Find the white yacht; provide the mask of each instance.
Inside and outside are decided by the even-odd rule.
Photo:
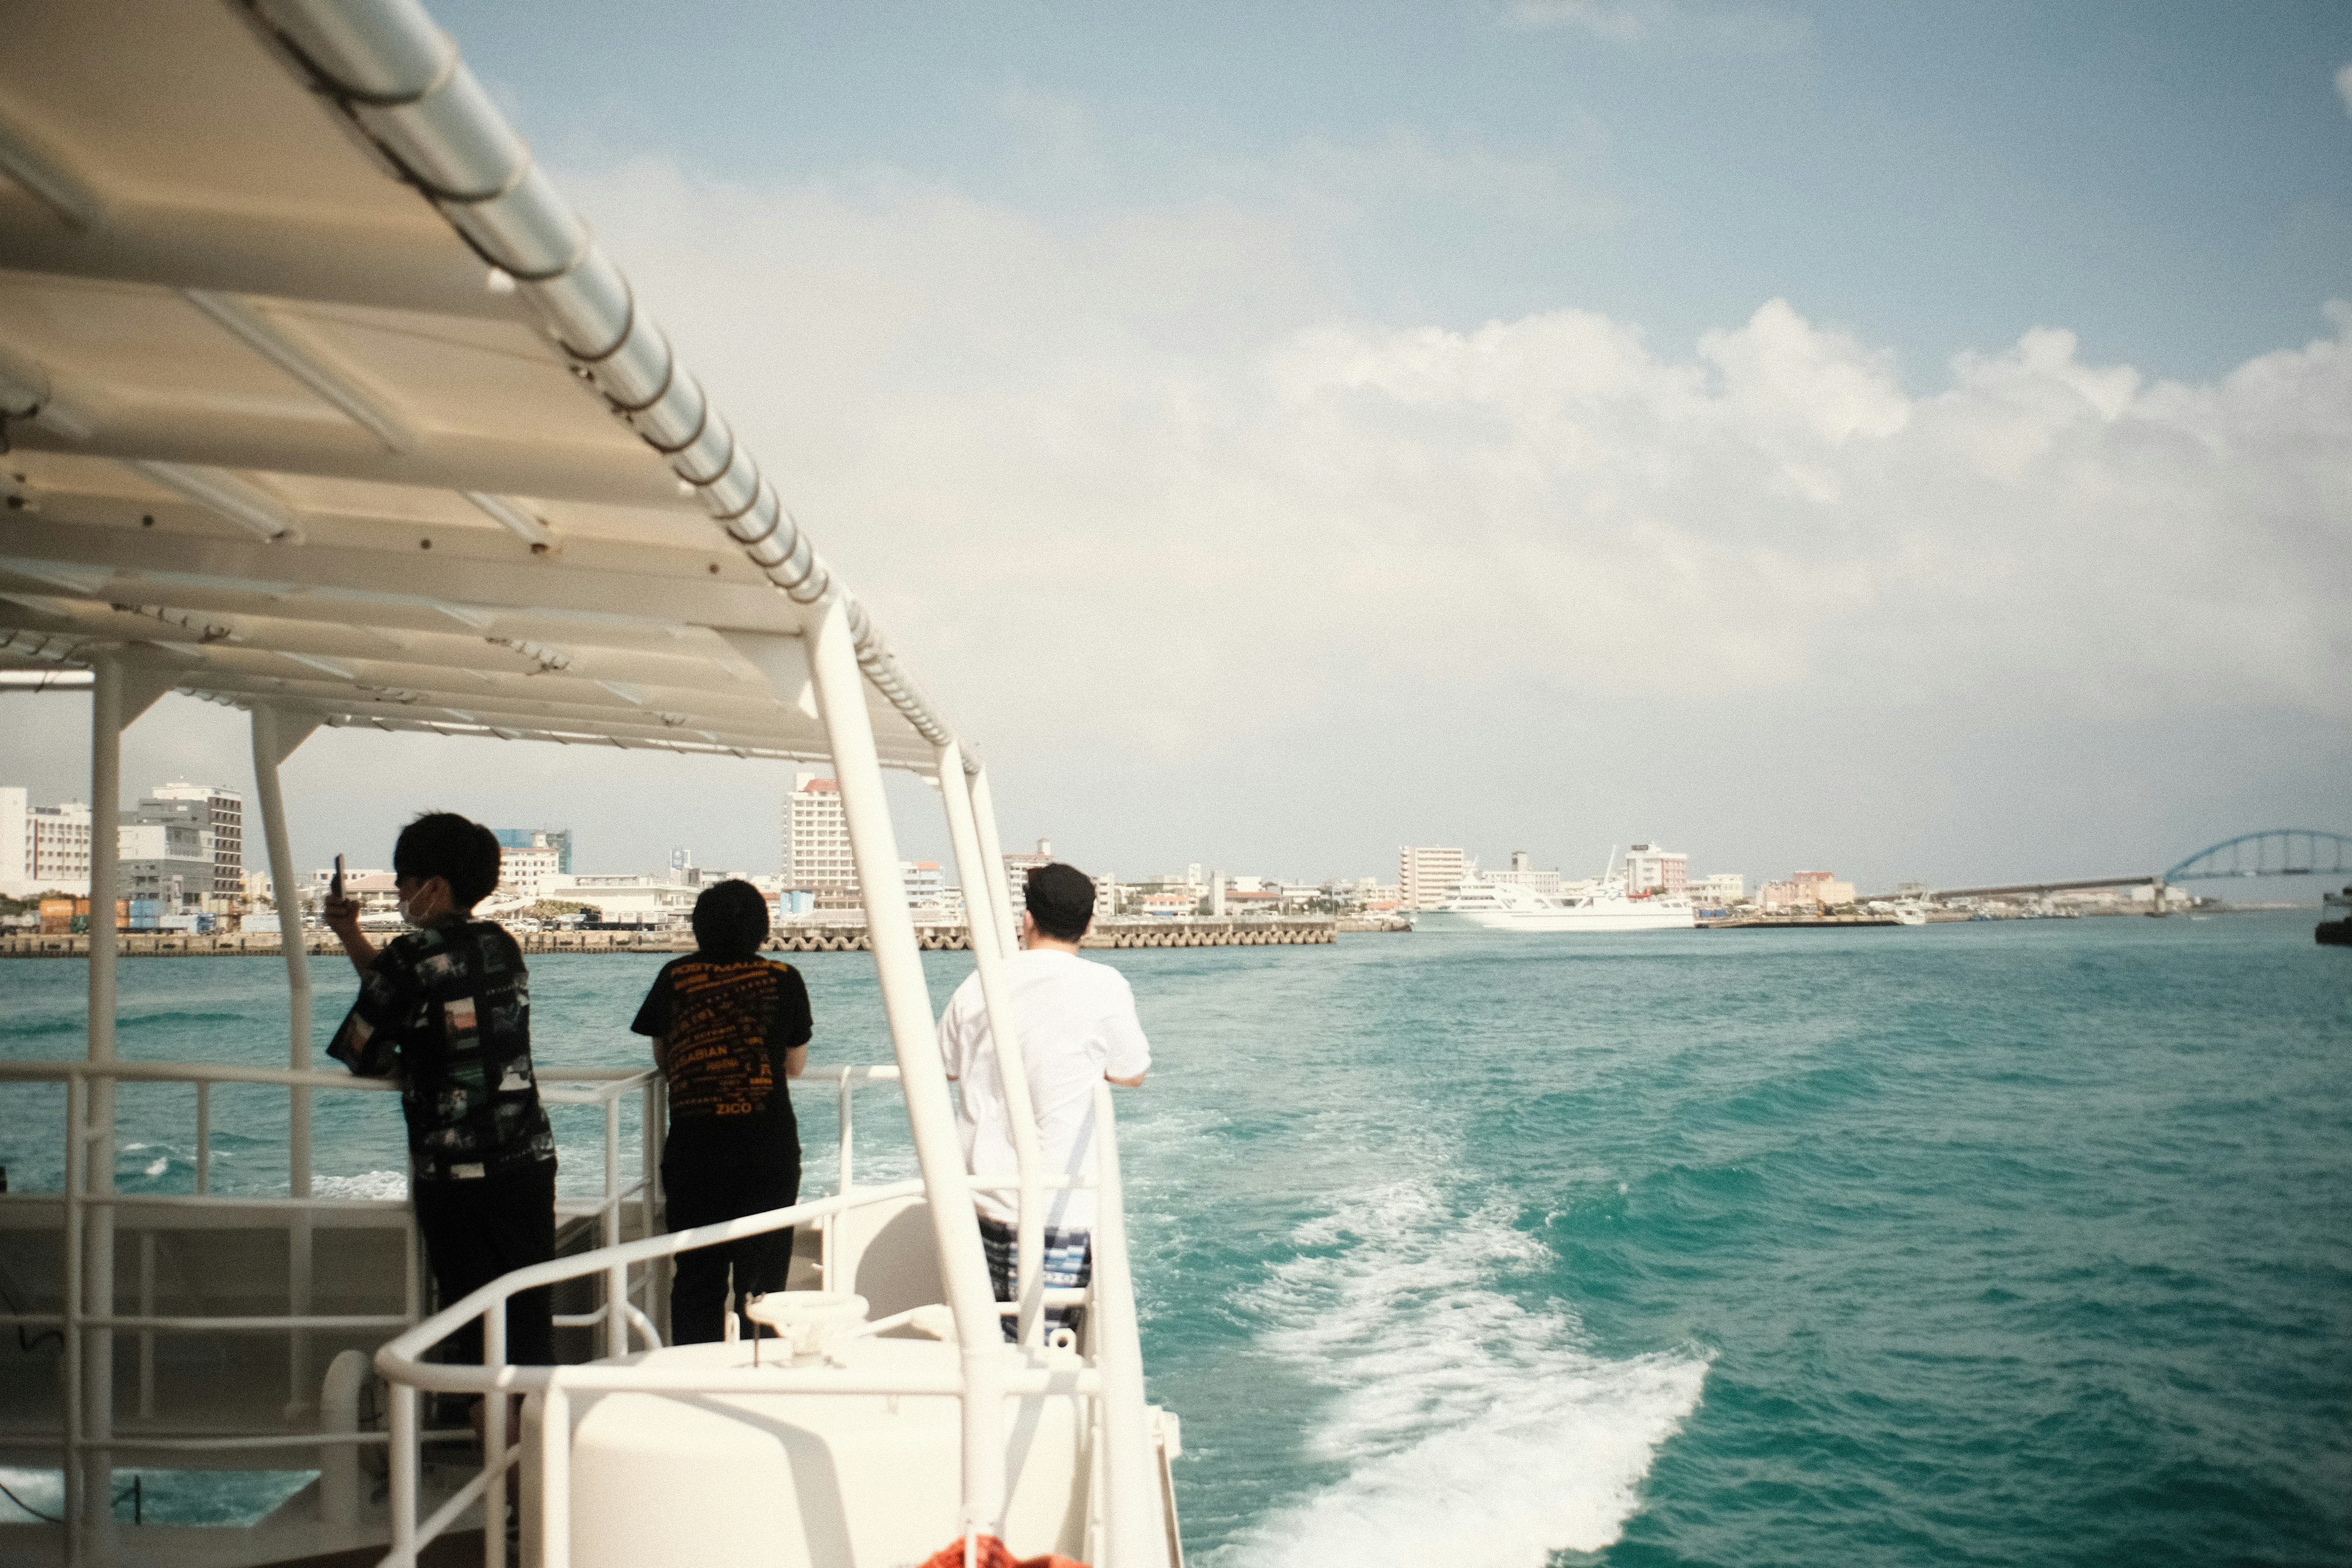
[[[1175,1419],[1146,1404],[1109,1091],[1099,1094],[1095,1169],[1047,1175],[1024,1094],[1013,1096],[1017,1170],[965,1172],[883,779],[894,768],[935,783],[971,906],[971,943],[1010,1087],[1024,1084],[1003,972],[1014,941],[986,770],[783,507],[792,470],[757,458],[417,0],[84,0],[7,8],[0,86],[0,670],[70,672],[91,696],[91,801],[120,799],[121,731],[175,689],[248,713],[262,838],[277,889],[297,888],[279,765],[321,727],[447,736],[446,746],[564,743],[585,770],[611,748],[828,763],[838,780],[894,1060],[811,1073],[838,1095],[840,1170],[810,1173],[809,1202],[679,1234],[659,1232],[659,1076],[542,1066],[543,1098],[603,1117],[600,1190],[559,1201],[560,1255],[456,1301],[431,1301],[407,1202],[313,1180],[313,1102],[396,1089],[313,1063],[310,974],[299,940],[253,977],[289,995],[288,1031],[239,1064],[119,1058],[114,921],[90,929],[87,1049],[66,1060],[0,1060],[0,1114],[49,1140],[51,1178],[0,1191],[0,1248],[18,1286],[0,1325],[25,1346],[0,1384],[0,1458],[62,1480],[50,1521],[0,1524],[0,1563],[151,1565],[447,1561],[454,1550],[505,1568],[509,1480],[524,1568],[631,1568],[730,1562],[854,1568],[1059,1553],[1108,1568],[1181,1568],[1171,1479]],[[667,1344],[667,1271],[677,1252],[792,1226],[809,1245],[789,1288],[754,1304],[774,1340]],[[119,1470],[144,1467],[315,1472],[315,1480],[249,1531],[138,1523],[114,1505]],[[122,1084],[166,1085],[194,1159],[192,1192],[119,1191]],[[226,1083],[284,1106],[284,1180],[276,1191],[217,1190],[213,1090]],[[1047,1292],[1039,1265],[1047,1188],[1099,1191],[1092,1284]],[[976,1184],[1018,1194],[1020,1302],[994,1301],[971,1199]],[[553,1285],[562,1366],[505,1362],[506,1301]],[[909,1129],[920,1178],[878,1182],[852,1137],[857,1106]],[[483,1364],[429,1360],[427,1349],[470,1320],[484,1323]],[[118,879],[112,833],[92,836],[91,885]],[[1046,1305],[1084,1305],[1082,1335],[1044,1328]],[[630,1104],[642,1106],[643,1148],[620,1138]],[[488,1432],[478,1447],[461,1412],[478,1400]]]
[[[1474,871],[1466,875],[1451,896],[1435,910],[1418,911],[1410,920],[1414,931],[1625,932],[1694,928],[1694,909],[1685,896],[1663,893],[1628,893],[1620,876],[1604,877],[1588,889],[1552,897],[1514,885],[1492,882]]]

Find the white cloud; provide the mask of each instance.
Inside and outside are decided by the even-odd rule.
[[[756,186],[705,181],[648,161],[564,177],[803,520],[962,731],[995,757],[1008,841],[1050,832],[1069,854],[1131,874],[1201,858],[1292,875],[1378,870],[1405,837],[1585,864],[1612,839],[1659,834],[1721,868],[1829,863],[1881,884],[1909,874],[1962,882],[2164,865],[2204,841],[2271,820],[2331,820],[2352,795],[2352,304],[2327,305],[2327,333],[2196,385],[2150,379],[2049,326],[1905,382],[1885,346],[1778,299],[1685,346],[1568,305],[1475,325],[1368,318],[1340,258],[1350,226],[1381,223],[1379,169],[1479,168],[1475,149],[1391,140],[1299,149],[1197,201],[1047,203],[1048,219],[892,172]],[[336,732],[308,744],[293,764],[305,861],[364,847],[423,805],[535,821],[559,798],[599,869],[658,864],[689,823],[705,860],[772,867],[777,769],[640,756],[582,764],[570,752]],[[233,714],[171,703],[131,732],[132,779],[235,771],[245,742]],[[50,799],[82,788],[82,737],[70,729],[11,753]],[[1573,197],[1575,180],[1504,161],[1467,205]],[[1018,105],[1077,178],[1090,157],[1084,119],[1044,100]],[[940,852],[919,799],[906,818],[910,852]]]
[[[1806,19],[1790,12],[1765,6],[1716,5],[1705,0],[1516,0],[1506,14],[1509,26],[1528,29],[1577,28],[1619,44],[1670,43],[1741,53],[1786,54],[1803,48],[1811,37]]]
[[[2352,114],[2352,62],[2337,69],[2334,79],[2336,87],[2346,106],[2347,114]]]
[[[1887,352],[1773,300],[1685,355],[1662,351],[1629,324],[1568,308],[1464,331],[1351,321],[1309,235],[1281,209],[1224,202],[1108,211],[1056,227],[912,180],[751,188],[706,184],[648,163],[571,183],[832,557],[877,609],[920,675],[981,738],[1028,749],[1066,745],[1077,710],[1092,742],[1164,764],[1243,735],[1275,735],[1342,690],[1414,689],[1485,701],[1497,691],[1725,703],[1797,689],[1853,702],[1995,699],[2022,712],[2158,712],[2168,704],[2246,701],[2352,717],[2352,372],[2346,331],[2255,359],[2213,384],[2151,384],[2129,367],[2085,363],[2071,332],[2038,329],[2001,352],[1959,356],[1942,389],[1907,394]]]

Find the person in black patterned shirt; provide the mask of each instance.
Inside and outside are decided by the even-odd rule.
[[[378,951],[359,929],[356,901],[330,897],[322,912],[361,975],[361,994],[327,1049],[361,1077],[402,1077],[416,1217],[441,1302],[446,1307],[509,1271],[552,1258],[556,1159],[551,1131],[538,1093],[530,1051],[528,973],[519,946],[499,923],[470,919],[473,906],[497,887],[500,849],[490,830],[453,813],[418,816],[398,837],[393,860],[402,912],[413,927]],[[553,1361],[550,1291],[543,1288],[515,1296],[508,1308],[507,1360],[538,1365]],[[480,1362],[483,1340],[478,1320],[445,1341],[454,1361]]]
[[[804,1068],[813,1023],[804,983],[795,969],[757,955],[770,928],[766,900],[751,883],[730,879],[702,891],[691,916],[698,951],[663,966],[631,1026],[650,1037],[668,1087],[669,1127],[662,1161],[666,1226],[672,1232],[790,1205],[797,1200],[802,1154],[786,1081]],[[721,1340],[730,1267],[739,1311],[751,1297],[786,1288],[793,1233],[786,1229],[676,1256],[669,1329],[674,1344]]]

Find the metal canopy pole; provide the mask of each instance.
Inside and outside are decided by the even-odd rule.
[[[956,1325],[962,1366],[962,1533],[1001,1534],[1006,1495],[1003,1373],[1008,1354],[991,1289],[921,966],[920,950],[905,893],[862,677],[844,605],[837,600],[824,605],[818,626],[805,639],[814,693],[828,738],[867,920],[868,942],[876,961],[921,1174],[925,1182],[941,1274]]]
[[[1002,950],[1007,956],[1019,950],[1020,924],[1013,918],[1004,858],[1001,846],[987,772],[984,765],[970,779],[970,791],[977,827],[980,848],[987,865],[986,891],[997,918]]]
[[[279,764],[318,727],[315,720],[288,719],[266,705],[255,704],[250,714],[253,768],[289,989],[289,1067],[298,1071],[311,1068],[312,994],[307,965],[307,945],[279,775]],[[311,1090],[303,1085],[289,1089],[289,1160],[290,1196],[299,1199],[310,1196],[312,1181]],[[289,1313],[307,1316],[312,1304],[313,1233],[309,1210],[295,1215],[289,1228]],[[310,1408],[310,1346],[308,1335],[297,1331],[289,1336],[289,1415]]]
[[[257,705],[251,710],[253,764],[289,990],[289,1068],[306,1071],[311,1067],[311,992],[299,895],[299,883],[291,852],[278,766],[318,727],[315,720],[288,720],[268,706]],[[311,1179],[310,1094],[307,1087],[292,1089],[289,1155],[293,1197],[309,1197]]]
[[[1034,1347],[1043,1343],[1043,1248],[1045,1197],[1042,1182],[1044,1158],[1025,1067],[1025,1057],[1012,1011],[1004,955],[998,944],[992,899],[972,896],[983,888],[985,873],[960,745],[952,741],[938,748],[938,775],[961,879],[968,889],[965,903],[990,1030],[1004,1092],[1021,1182],[1017,1212],[1016,1265],[1019,1336],[1022,1344]]]
[[[124,725],[123,671],[119,658],[103,654],[93,661],[89,869],[88,1058],[94,1066],[110,1065],[116,1058],[117,963],[116,891],[120,878],[121,732]],[[70,1135],[86,1147],[86,1192],[100,1198],[114,1192],[116,1084],[111,1077],[93,1075],[87,1096],[88,1126],[73,1126]],[[83,1363],[84,1440],[102,1445],[111,1437],[113,1390],[113,1331],[103,1328],[88,1331]],[[104,1318],[114,1315],[114,1206],[103,1201],[88,1205],[83,1310]],[[111,1531],[112,1450],[97,1446],[67,1459],[86,1466],[81,1495],[87,1521],[103,1542]]]
[[[127,668],[115,651],[99,650],[93,656],[89,877],[88,1056],[94,1066],[116,1061],[119,941],[115,915],[120,879],[121,732],[171,688],[171,679],[150,671]],[[82,1360],[83,1436],[98,1446],[67,1457],[67,1466],[86,1462],[82,1495],[86,1523],[95,1527],[101,1554],[111,1539],[111,1449],[113,1393],[112,1330],[89,1330]],[[89,1080],[87,1118],[69,1133],[82,1143],[89,1194],[103,1196],[115,1189],[116,1086],[111,1076],[93,1075]],[[115,1313],[115,1211],[112,1204],[89,1204],[82,1253],[84,1312],[103,1317]]]

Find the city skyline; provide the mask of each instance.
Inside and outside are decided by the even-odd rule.
[[[513,9],[463,0],[442,18],[766,463],[781,494],[960,733],[988,756],[1006,843],[1055,835],[1079,862],[1176,865],[1197,856],[1327,875],[1379,864],[1408,839],[1519,847],[1566,867],[1651,832],[1748,872],[1834,861],[1873,885],[2153,870],[2235,832],[2352,823],[2352,111],[2336,78],[2352,56],[2352,9],[2282,3],[2251,26],[2215,8],[2111,4],[1929,12],[1663,0],[938,18],[704,3],[677,37],[648,38],[625,8],[584,4],[555,40]],[[792,768],[352,731],[316,734],[286,764],[304,858],[376,843],[425,805],[529,823],[558,801],[618,865],[651,864],[674,837],[645,808],[688,818],[708,858],[758,864]],[[248,743],[238,714],[168,697],[125,737],[127,765],[236,782]],[[86,701],[44,695],[12,710],[11,769],[52,795],[83,790]],[[903,784],[904,853],[940,858],[947,841],[919,784]],[[711,91],[711,50],[748,86]]]
[[[1817,864],[1774,871],[1694,869],[1690,854],[1644,840],[1616,847],[1597,873],[1560,865],[1538,868],[1528,851],[1514,848],[1502,865],[1462,846],[1402,846],[1393,882],[1357,868],[1306,877],[1195,861],[1146,870],[1097,860],[1082,866],[1097,881],[1098,894],[1152,891],[1135,912],[1174,913],[1173,889],[1210,900],[1214,912],[1297,901],[1307,893],[1353,899],[1363,907],[1407,911],[1437,907],[1468,872],[1550,896],[1618,875],[1631,892],[1685,893],[1697,904],[1836,903],[1962,886],[1967,879],[1843,877]],[[837,793],[830,778],[801,767],[780,802],[781,839],[773,868],[752,861],[703,861],[688,847],[671,846],[665,870],[646,866],[573,865],[576,833],[569,826],[494,826],[504,861],[501,898],[580,898],[582,879],[613,889],[707,885],[713,876],[742,876],[787,894],[785,914],[855,909],[859,899]],[[122,897],[152,898],[171,888],[193,907],[205,893],[226,903],[267,896],[267,868],[242,864],[243,791],[179,777],[154,785],[119,814]],[[0,893],[19,898],[38,892],[87,893],[86,879],[71,875],[75,859],[86,868],[90,816],[84,800],[42,800],[35,790],[0,780]],[[929,859],[903,853],[898,863],[911,902],[959,901],[963,889],[951,856]],[[1002,872],[1017,913],[1022,872],[1054,857],[1050,839],[1003,855]],[[2244,874],[2238,886],[2248,897],[2305,887],[2301,876]],[[330,872],[323,859],[307,876],[322,886]],[[369,874],[367,857],[347,858],[354,874]],[[1822,887],[1843,890],[1835,899],[1807,890]]]

